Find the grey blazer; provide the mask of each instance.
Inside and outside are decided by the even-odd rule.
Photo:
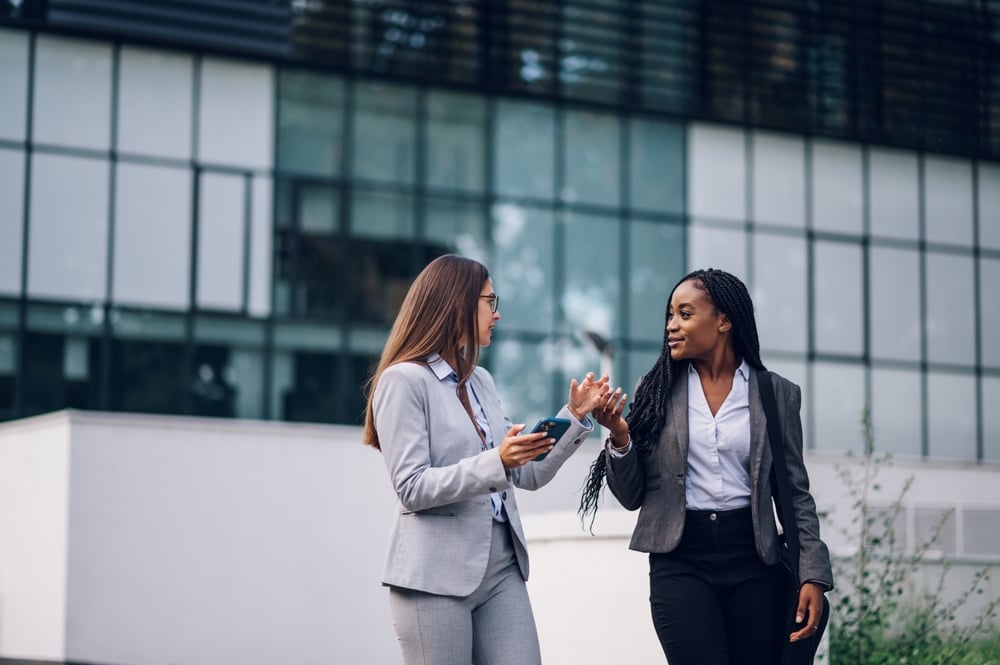
[[[490,493],[501,492],[512,534],[517,560],[522,577],[527,581],[529,570],[526,545],[513,487],[533,490],[546,484],[590,432],[578,424],[565,406],[558,415],[574,423],[543,461],[534,461],[511,471],[504,470],[497,447],[482,452],[481,438],[450,384],[440,381],[425,363],[399,363],[386,369],[380,377],[373,398],[373,416],[387,470],[398,499],[382,581],[386,585],[402,587],[441,595],[464,596],[472,593],[485,576],[489,555],[493,520]],[[503,440],[511,423],[503,414],[492,376],[484,369],[477,367],[469,380],[486,413],[495,445]]]
[[[630,547],[635,550],[654,553],[671,552],[679,543],[683,533],[685,513],[685,479],[689,438],[688,415],[688,371],[683,371],[673,386],[665,425],[651,455],[646,458],[634,445],[624,457],[616,458],[607,451],[607,479],[611,491],[627,510],[640,510]],[[802,429],[800,417],[801,391],[797,385],[775,374],[775,395],[787,456],[795,520],[800,536],[799,580],[816,581],[833,588],[833,578],[828,548],[820,538],[818,517],[802,455]],[[766,564],[776,564],[779,560],[779,537],[773,510],[770,476],[772,461],[765,417],[758,391],[758,373],[751,369],[748,389],[751,433],[750,456],[751,504],[757,554]]]

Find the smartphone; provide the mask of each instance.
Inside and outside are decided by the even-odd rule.
[[[572,423],[567,419],[551,417],[540,420],[531,431],[531,433],[544,432],[550,437],[557,441],[566,433]],[[547,456],[548,452],[545,452],[536,457],[533,461],[541,461]]]

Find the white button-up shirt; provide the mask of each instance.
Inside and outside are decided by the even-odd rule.
[[[736,370],[730,393],[714,416],[711,412],[697,371],[689,363],[688,390],[688,411],[689,445],[687,458],[686,507],[692,510],[730,510],[749,507],[751,494],[749,463],[750,452],[749,381],[749,367],[744,359]]]

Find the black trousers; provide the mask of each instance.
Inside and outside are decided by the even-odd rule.
[[[750,507],[731,511],[687,511],[682,542],[669,554],[650,554],[650,598],[652,618],[659,640],[670,665],[777,665],[783,637],[783,578],[780,565],[768,566],[761,561],[756,552]]]

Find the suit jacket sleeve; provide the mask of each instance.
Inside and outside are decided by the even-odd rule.
[[[476,454],[479,440],[441,436],[431,440],[429,415],[432,383],[427,378],[433,376],[426,367],[411,363],[403,363],[389,367],[380,377],[373,400],[375,424],[383,454],[393,487],[402,505],[409,511],[419,511],[470,499],[477,496],[509,488],[510,484],[496,448]],[[469,426],[470,432],[474,432],[463,413],[459,423]]]
[[[803,457],[802,427],[800,415],[801,401],[801,390],[797,385],[786,381],[784,395],[785,403],[784,446],[787,460],[793,507],[800,543],[799,578],[802,582],[809,580],[819,581],[831,588],[833,587],[833,578],[829,550],[820,537],[819,521],[815,502],[809,490],[809,480]]]

